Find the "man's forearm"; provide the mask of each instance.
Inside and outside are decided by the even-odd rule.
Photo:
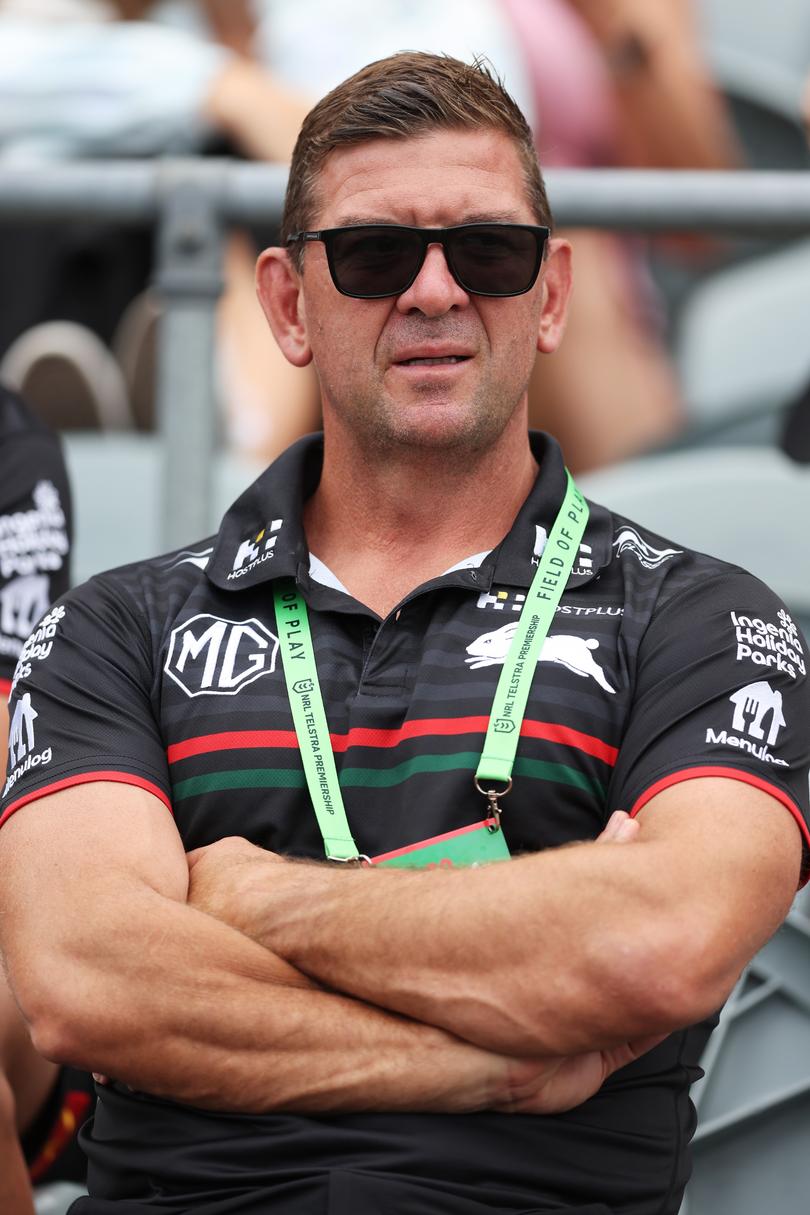
[[[556,860],[569,870],[573,856],[595,848],[562,849],[553,855],[526,857],[482,869],[427,871],[345,869],[322,864],[260,862],[239,899],[214,911],[228,921],[235,911],[241,931],[331,988],[449,1031],[489,1050],[518,1055],[570,1055],[659,1031],[636,1010],[628,1012],[619,992],[598,991],[610,969],[605,958],[585,959],[584,920],[571,900],[590,866],[573,866],[568,900],[562,893],[570,881],[557,870],[553,892],[543,891],[544,873]],[[532,992],[530,1023],[514,994],[523,986]],[[193,873],[191,898],[198,897]]]
[[[36,1044],[47,1055],[83,1068],[107,1074],[135,1088],[207,1108],[251,1112],[282,1110],[316,1112],[386,1109],[457,1111],[480,1109],[507,1098],[507,1064],[433,1027],[418,1025],[346,997],[318,989],[288,966],[236,931],[199,912],[153,894],[129,899],[129,906],[95,905],[93,921],[107,926],[102,937],[94,937],[91,926],[70,938],[67,951],[51,957],[52,991],[76,993],[55,1012],[41,1007],[43,996],[32,991],[21,958],[17,966],[11,947],[12,976],[19,974],[18,993],[32,1021]]]
[[[354,869],[281,862],[254,850],[251,869],[239,874],[239,904],[213,867],[192,862],[191,898],[219,902],[222,917],[331,987],[445,1029],[476,1044],[505,1054],[570,1056],[642,1037],[664,1034],[707,1015],[724,1000],[742,968],[786,912],[798,873],[799,839],[794,823],[765,795],[752,789],[722,781],[692,782],[702,796],[667,790],[667,807],[642,829],[640,842],[618,848],[616,839],[559,849],[471,870],[410,871]]]

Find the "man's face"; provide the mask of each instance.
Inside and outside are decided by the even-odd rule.
[[[314,242],[306,247],[298,304],[309,347],[320,379],[326,427],[335,422],[348,428],[362,442],[376,447],[409,446],[481,449],[492,443],[525,400],[548,294],[542,276],[526,295],[502,299],[468,295],[451,277],[440,245],[430,245],[421,271],[411,287],[397,297],[378,300],[357,300],[340,295],[332,282],[323,245]],[[512,140],[500,131],[440,131],[410,140],[375,140],[330,154],[316,183],[319,208],[311,227],[318,229],[365,223],[391,223],[422,227],[446,227],[477,221],[538,222],[528,203],[519,156]]]

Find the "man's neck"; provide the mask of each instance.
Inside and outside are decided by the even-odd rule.
[[[534,483],[538,468],[528,444],[525,427],[483,453],[423,449],[379,455],[348,451],[340,439],[333,445],[327,433],[322,481],[305,507],[304,522],[309,547],[358,600],[384,616],[412,589],[474,554],[492,549],[505,537]]]

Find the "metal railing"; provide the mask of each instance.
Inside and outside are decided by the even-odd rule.
[[[74,163],[35,168],[6,168],[0,176],[0,219],[44,223],[74,219],[154,224],[156,231],[155,287],[163,307],[158,352],[157,417],[164,444],[164,545],[168,549],[207,532],[217,428],[213,366],[215,302],[221,291],[224,232],[229,224],[278,221],[281,209],[287,169],[222,160],[167,160]],[[557,224],[569,227],[599,227],[638,232],[691,231],[767,236],[810,234],[810,174],[799,172],[732,172],[728,173],[572,170],[548,172],[548,191]]]

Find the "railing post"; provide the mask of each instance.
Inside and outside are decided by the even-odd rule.
[[[157,415],[164,457],[162,543],[169,549],[193,543],[205,537],[211,529],[210,506],[213,478],[213,457],[218,446],[219,426],[215,388],[216,303],[222,290],[223,225],[221,213],[222,183],[212,191],[211,163],[174,162],[160,167],[159,191],[161,202],[157,236],[157,265],[154,281],[162,309],[159,325],[157,377]]]

